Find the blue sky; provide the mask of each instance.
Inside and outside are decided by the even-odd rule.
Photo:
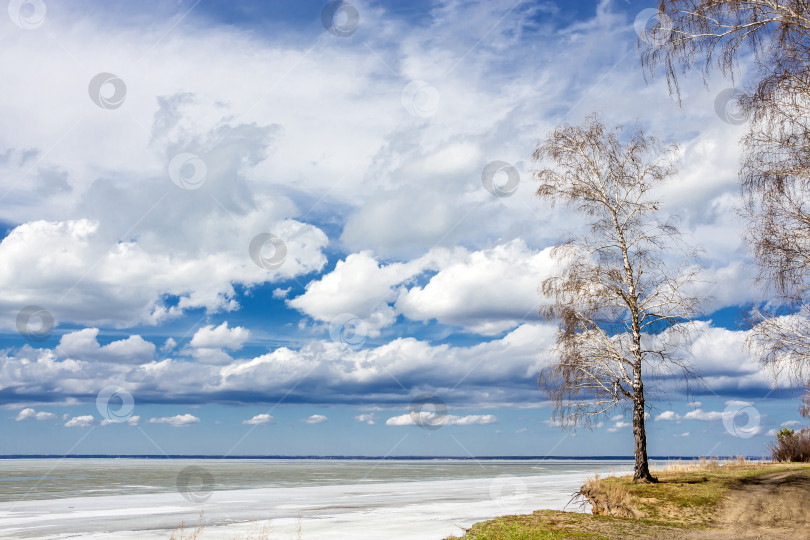
[[[535,380],[548,359],[555,325],[538,320],[538,284],[554,269],[548,250],[585,222],[564,208],[551,209],[533,195],[531,154],[537,141],[552,128],[599,110],[607,123],[638,124],[681,147],[678,173],[659,194],[663,211],[679,217],[688,241],[702,247],[707,302],[689,358],[702,378],[688,392],[676,375],[650,378],[649,452],[653,455],[763,454],[774,428],[798,424],[797,395],[762,369],[743,346],[742,308],[767,299],[752,286],[753,268],[739,234],[737,168],[743,126],[729,118],[718,98],[732,81],[685,77],[681,106],[671,99],[662,79],[644,80],[636,46],[652,2],[353,2],[338,12],[331,32],[322,22],[326,2],[201,2],[14,3],[0,25],[2,87],[0,139],[0,354],[0,453],[470,455],[628,455],[633,452],[629,418],[616,411],[593,430],[567,434],[549,420],[551,409]],[[427,395],[447,405],[447,423],[436,430],[412,425],[413,401]],[[514,191],[490,193],[482,183],[482,169],[496,160],[513,166],[520,179]],[[55,324],[41,331],[39,314],[18,323],[25,307],[38,305]],[[745,82],[746,61],[741,62],[738,84]]]

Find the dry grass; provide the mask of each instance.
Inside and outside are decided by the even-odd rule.
[[[204,529],[203,521],[204,513],[201,512],[193,529],[186,530],[185,524],[182,522],[172,532],[169,540],[198,540]],[[250,528],[245,536],[232,536],[228,540],[269,540],[271,523],[268,519],[263,525],[251,520]],[[298,540],[302,540],[302,527],[300,515],[297,527],[297,536]]]
[[[737,456],[736,458],[727,460],[720,460],[717,458],[712,458],[702,457],[697,460],[684,461],[680,460],[666,463],[663,467],[654,467],[654,472],[667,474],[674,473],[682,473],[706,471],[715,471],[722,467],[756,466],[770,463],[763,460],[749,460],[742,456]]]
[[[587,504],[585,500],[590,500],[593,506],[594,501],[598,501],[598,507],[593,507],[593,514],[600,514],[627,517],[639,517],[633,506],[633,501],[627,486],[620,482],[608,482],[601,479],[598,474],[592,478],[588,479],[577,494],[582,500],[583,504]]]
[[[782,477],[799,476],[806,479],[810,474],[810,466],[801,464],[778,464],[749,460],[739,457],[733,460],[702,459],[694,461],[669,463],[654,472],[660,483],[634,483],[629,476],[621,477],[591,478],[580,491],[596,494],[603,507],[619,511],[612,515],[595,515],[541,510],[526,516],[508,516],[474,525],[464,536],[464,540],[516,540],[582,538],[600,539],[631,538],[726,538],[728,522],[721,514],[734,515],[734,521],[756,517],[757,513],[749,508],[751,502],[764,508],[771,503],[781,508],[787,506],[784,497],[796,498]],[[760,486],[760,478],[774,478],[773,489],[766,483]],[[791,508],[792,524],[800,521],[795,515],[797,509]],[[736,507],[728,502],[735,503],[743,509],[738,515],[734,513]],[[754,529],[767,523],[750,523]],[[622,518],[622,508],[632,511]]]

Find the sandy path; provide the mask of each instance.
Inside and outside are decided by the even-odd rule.
[[[745,480],[741,486],[732,490],[721,504],[718,510],[717,528],[668,538],[677,538],[686,540],[709,539],[739,540],[744,539],[776,539],[805,540],[810,539],[810,471],[790,471],[766,474]]]

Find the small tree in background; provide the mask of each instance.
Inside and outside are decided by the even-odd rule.
[[[810,429],[802,429],[798,433],[791,429],[783,428],[776,434],[776,443],[769,445],[771,456],[773,461],[786,462],[810,462]]]
[[[677,146],[665,146],[638,128],[623,142],[623,127],[608,131],[597,115],[591,115],[582,126],[563,126],[553,131],[535,150],[532,161],[544,167],[534,173],[540,184],[536,195],[552,204],[563,203],[591,221],[588,233],[554,248],[553,255],[560,264],[560,272],[542,282],[542,291],[547,301],[539,313],[543,318],[560,321],[554,350],[555,360],[541,372],[539,382],[555,405],[553,418],[566,428],[592,424],[596,418],[622,406],[632,410],[636,480],[657,481],[649,472],[645,424],[644,374],[653,369],[677,367],[686,377],[695,375],[672,345],[672,338],[688,344],[691,318],[696,314],[700,300],[689,292],[689,284],[696,280],[698,269],[691,263],[695,253],[688,254],[681,264],[672,267],[665,260],[665,252],[678,245],[679,231],[673,222],[660,219],[658,203],[651,199],[651,191],[665,182],[675,171],[673,161]]]

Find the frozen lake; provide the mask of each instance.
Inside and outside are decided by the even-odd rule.
[[[182,521],[187,531],[201,520],[205,528],[199,538],[246,538],[264,527],[270,538],[299,538],[319,539],[441,539],[477,522],[500,515],[531,512],[539,508],[562,509],[587,476],[632,470],[630,461],[568,460],[416,460],[136,459],[0,459],[0,538],[128,538],[167,539]]]

